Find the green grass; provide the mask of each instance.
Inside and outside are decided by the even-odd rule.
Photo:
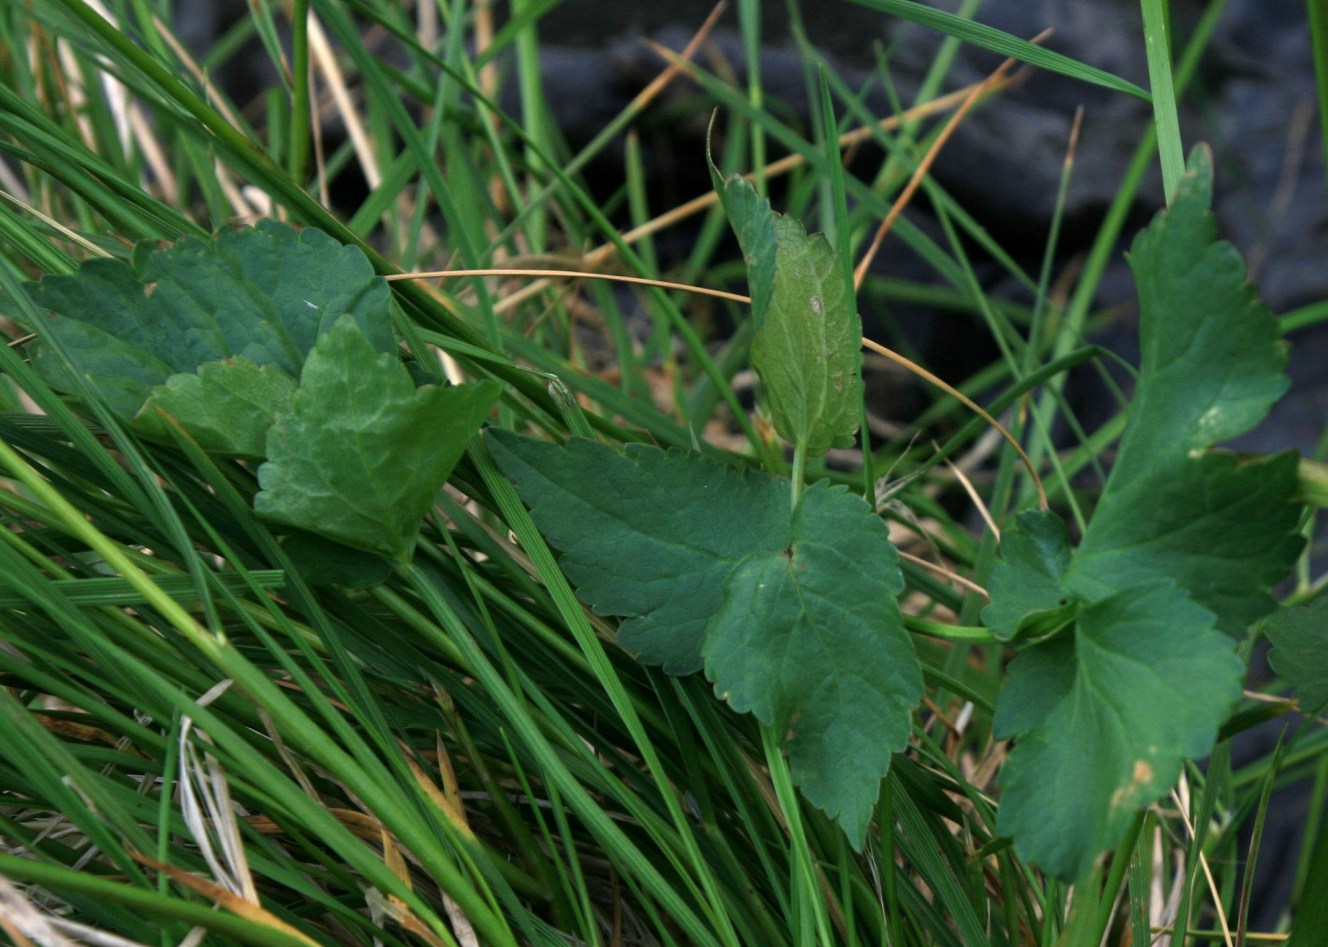
[[[202,928],[209,943],[1087,945],[1141,937],[1164,909],[1149,883],[1184,892],[1166,920],[1200,944],[1225,922],[1233,933],[1248,897],[1240,825],[1262,819],[1270,787],[1312,777],[1318,802],[1328,786],[1324,729],[1301,727],[1272,756],[1231,768],[1223,743],[1206,768],[1190,768],[1180,798],[1152,808],[1095,883],[1073,893],[1020,861],[994,828],[1003,745],[991,739],[991,708],[1006,655],[999,646],[916,635],[932,702],[916,713],[914,739],[885,782],[868,848],[857,854],[826,816],[799,800],[768,733],[716,700],[706,682],[642,667],[614,645],[614,625],[582,606],[510,485],[477,439],[426,524],[414,565],[367,592],[317,588],[252,510],[252,468],[136,438],[89,394],[73,400],[50,389],[26,364],[21,342],[0,353],[0,685],[0,898],[0,930],[39,943],[55,925],[81,925],[141,943],[175,944]],[[388,0],[261,2],[199,63],[180,57],[163,1],[115,3],[111,22],[79,0],[0,8],[0,125],[9,200],[0,203],[0,283],[12,338],[41,325],[18,284],[100,255],[274,215],[362,247],[380,273],[562,264],[741,290],[733,264],[716,256],[727,226],[715,206],[702,211],[691,255],[663,265],[652,236],[628,243],[623,234],[671,210],[651,205],[636,144],[628,149],[621,192],[606,203],[591,195],[583,172],[651,103],[637,99],[577,153],[555,125],[537,81],[541,25],[558,16],[558,0],[513,3],[510,21],[490,31],[475,4],[438,4],[436,36],[420,38],[421,10]],[[653,287],[620,294],[586,281],[465,278],[442,283],[396,281],[400,334],[421,362],[503,384],[497,425],[693,448],[733,464],[787,469],[783,456],[742,399],[750,333],[707,334],[706,323],[742,322],[742,306]],[[955,386],[1011,422],[1063,509],[1092,505],[1083,479],[1111,449],[1119,421],[1065,449],[1047,434],[1058,422],[1082,429],[1059,390],[1066,370],[1104,357],[1083,342],[1098,281],[1157,143],[1147,134],[1067,300],[1058,296],[1053,234],[1041,273],[1024,273],[952,196],[928,177],[922,191],[945,225],[940,243],[901,220],[889,239],[927,261],[934,285],[868,280],[864,306],[921,298],[972,316],[969,331],[997,338],[1003,357]],[[810,46],[804,47],[820,132],[793,126],[756,81],[738,85],[702,55],[685,67],[702,89],[693,111],[720,110],[716,163],[769,182],[764,161],[784,150],[802,161],[786,177],[787,210],[830,225],[845,259],[856,260],[946,120],[942,112],[871,133],[888,157],[870,178],[841,173],[834,134],[884,118]],[[984,584],[996,541],[965,526],[972,506],[932,444],[966,471],[997,518],[1032,502],[1034,485],[1014,454],[944,392],[912,429],[879,431],[867,451],[807,469],[877,491],[902,549]],[[976,627],[981,597],[925,567],[907,562],[905,610],[918,620]],[[957,19],[930,17],[935,28],[1131,94],[1130,85]],[[279,82],[251,102],[232,102],[210,84],[251,40],[270,57]],[[970,259],[978,246],[1036,298],[1030,309],[986,297]],[[1174,98],[1158,80],[1172,65],[1158,58],[1153,72],[1165,170],[1175,167]],[[361,206],[329,208],[323,186],[340,169],[375,182]],[[1214,4],[1176,60],[1175,88],[1189,82],[1221,7]],[[1300,869],[1308,907],[1326,869],[1323,825]],[[760,3],[738,3],[737,16],[748,49],[760,32]],[[334,116],[357,134],[339,145],[311,133]],[[518,91],[519,112],[505,116],[495,106],[496,83]],[[1323,321],[1321,305],[1285,314],[1288,329]],[[391,37],[397,55],[379,59],[368,37]],[[945,58],[925,88],[930,98],[945,88]],[[1165,19],[1165,3],[1145,2],[1150,30]],[[901,15],[914,4],[860,1]],[[1319,588],[1305,566],[1297,595]]]

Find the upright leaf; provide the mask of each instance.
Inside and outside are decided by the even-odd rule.
[[[498,396],[498,387],[489,381],[460,387],[415,386],[407,369],[394,354],[379,353],[350,317],[344,317],[313,346],[290,409],[278,414],[266,440],[267,461],[257,471],[261,490],[254,500],[255,511],[265,518],[402,562],[409,560],[423,518],[476,430],[487,416]]]
[[[832,447],[851,445],[861,414],[861,327],[855,304],[841,269],[842,261],[822,234],[807,234],[797,219],[775,214],[747,180],[735,175],[719,183],[721,197],[748,262],[754,317],[759,325],[751,346],[752,363],[760,375],[775,429],[785,439],[811,456],[821,455]]]
[[[1197,147],[1172,207],[1136,239],[1130,261],[1139,290],[1141,361],[1138,383],[1118,457],[1072,567],[1069,584],[1090,596],[1163,575],[1172,577],[1218,615],[1222,627],[1234,637],[1274,607],[1269,589],[1286,574],[1298,552],[1295,455],[1288,453],[1252,462],[1204,451],[1249,430],[1259,422],[1286,389],[1285,355],[1277,322],[1245,278],[1244,264],[1232,246],[1216,239],[1216,226],[1209,211],[1212,183],[1211,154]]]
[[[999,824],[1025,856],[1063,879],[1073,880],[1090,866],[1096,853],[1115,842],[1134,811],[1152,801],[1175,780],[1182,759],[1206,753],[1239,690],[1239,665],[1231,640],[1274,607],[1269,588],[1286,574],[1300,547],[1294,454],[1247,460],[1208,449],[1253,427],[1286,388],[1276,322],[1245,281],[1242,262],[1229,245],[1217,241],[1210,213],[1211,158],[1197,148],[1170,210],[1160,215],[1135,242],[1130,261],[1139,287],[1142,359],[1135,397],[1117,459],[1080,546],[1071,556],[1064,526],[1049,513],[1025,514],[1005,536],[984,618],[999,637],[1014,638],[1051,610],[1078,621],[1072,630],[1026,649],[1012,666],[1010,682],[997,701],[997,729],[1018,739],[1006,767]]]

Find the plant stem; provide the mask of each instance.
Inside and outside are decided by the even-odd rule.
[[[791,475],[791,509],[797,509],[804,486],[806,458],[806,450],[804,444],[795,445]]]

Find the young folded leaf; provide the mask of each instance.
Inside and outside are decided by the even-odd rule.
[[[842,260],[822,234],[808,234],[796,218],[775,214],[749,183],[738,174],[722,181],[712,163],[711,173],[747,261],[754,318],[758,327],[751,346],[752,363],[760,377],[776,432],[808,456],[819,456],[831,448],[851,445],[861,417],[862,386],[860,373],[862,334],[856,305],[842,271]]]

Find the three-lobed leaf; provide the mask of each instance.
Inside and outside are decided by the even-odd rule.
[[[349,316],[321,336],[305,362],[298,389],[289,409],[278,413],[266,441],[267,462],[257,470],[261,490],[254,499],[255,511],[270,521],[313,532],[349,546],[402,562],[410,558],[421,522],[468,443],[498,398],[499,388],[490,381],[455,387],[427,386],[417,389],[409,373],[394,354],[380,353]]]
[[[912,709],[922,694],[921,672],[895,598],[904,586],[886,525],[862,498],[822,483],[809,487],[790,511],[788,481],[762,473],[729,469],[698,457],[632,444],[623,452],[580,438],[561,446],[494,430],[486,437],[494,458],[526,504],[543,535],[561,552],[560,565],[581,598],[599,614],[623,616],[618,641],[641,659],[678,675],[703,668],[721,698],[786,735],[792,775],[806,797],[836,819],[853,843],[861,846],[891,755],[907,743]]]
[[[1115,843],[1133,814],[1172,785],[1183,759],[1206,753],[1239,691],[1239,668],[1231,640],[1274,607],[1269,588],[1285,575],[1300,548],[1294,454],[1251,460],[1209,451],[1217,442],[1237,436],[1259,422],[1286,386],[1276,321],[1247,284],[1240,259],[1228,245],[1217,241],[1209,209],[1212,158],[1198,148],[1172,205],[1136,239],[1130,260],[1139,288],[1142,359],[1136,392],[1117,459],[1079,548],[1071,553],[1065,527],[1050,513],[1023,514],[1004,537],[983,618],[999,638],[1016,639],[1049,615],[1074,625],[1022,651],[997,702],[997,728],[1017,741],[1006,765],[998,825],[1024,856],[1067,881],[1080,877],[1100,850]]]
[[[497,464],[515,486],[546,539],[561,552],[560,568],[597,614],[622,616],[618,642],[645,663],[659,665],[672,674],[693,673],[703,666],[702,646],[706,624],[722,604],[725,576],[744,556],[757,551],[777,552],[787,547],[788,483],[758,471],[738,471],[678,452],[665,452],[643,445],[628,445],[624,454],[585,439],[572,438],[563,446],[495,429],[485,437]]]

